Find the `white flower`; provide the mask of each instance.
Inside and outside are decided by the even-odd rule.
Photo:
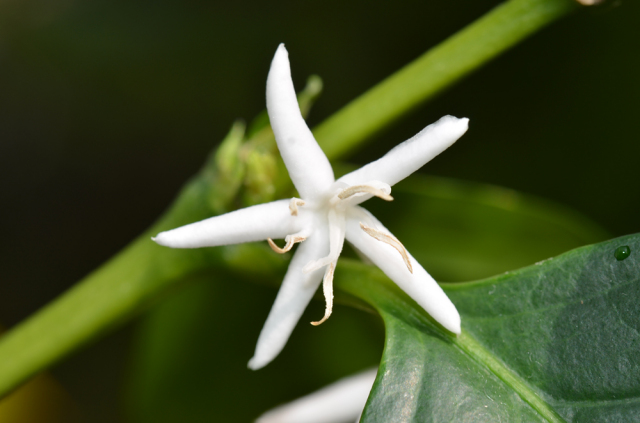
[[[411,174],[455,142],[468,129],[468,120],[445,116],[410,139],[395,147],[380,159],[335,180],[331,166],[302,117],[298,105],[291,77],[287,51],[281,43],[273,59],[267,81],[267,109],[279,150],[301,199],[281,200],[246,208],[161,233],[154,239],[158,244],[175,248],[196,248],[265,240],[279,253],[287,252],[297,243],[301,243],[294,255],[272,308],[259,337],[254,356],[248,364],[251,369],[259,369],[272,361],[282,349],[321,281],[326,301],[325,316],[316,325],[325,321],[331,315],[333,299],[333,275],[345,238],[358,250],[367,257],[447,330],[460,334],[460,317],[455,307],[435,281],[375,217],[358,205],[375,195],[386,200],[391,200],[390,187]],[[279,249],[271,239],[286,240],[285,248]]]
[[[270,410],[261,415],[255,423],[323,423],[353,421],[358,422],[377,374],[377,369],[374,368],[342,379],[308,395]]]

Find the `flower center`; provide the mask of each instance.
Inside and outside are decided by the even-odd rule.
[[[323,291],[326,303],[325,313],[323,319],[310,323],[315,326],[322,324],[331,316],[333,304],[333,278],[335,269],[344,244],[346,220],[346,213],[349,207],[353,207],[370,198],[376,196],[387,201],[393,200],[390,194],[391,189],[388,184],[378,181],[371,181],[364,184],[345,187],[336,187],[335,194],[329,197],[324,206],[311,208],[317,213],[327,212],[329,236],[329,255],[308,263],[301,269],[305,274],[326,267],[323,279]],[[371,236],[394,247],[402,256],[408,269],[412,272],[411,264],[407,253],[404,247],[395,237],[360,223],[362,229]],[[312,228],[306,228],[296,234],[285,236],[285,247],[279,248],[270,237],[267,242],[274,251],[281,254],[290,251],[294,244],[306,240],[307,236],[313,233]],[[298,216],[298,206],[305,206],[305,201],[292,197],[289,204],[292,216]]]

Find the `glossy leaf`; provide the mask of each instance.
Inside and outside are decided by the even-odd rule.
[[[378,376],[363,416],[363,422],[408,421],[434,422],[445,421],[504,422],[534,421],[567,422],[640,421],[640,309],[636,306],[640,291],[640,235],[632,235],[575,250],[553,259],[519,270],[476,282],[444,285],[446,290],[462,315],[462,336],[456,337],[439,328],[419,308],[376,269],[370,267],[366,273],[357,263],[343,263],[337,278],[342,289],[371,303],[382,314],[387,330],[385,350]],[[631,254],[622,261],[613,256],[619,246],[628,246]]]

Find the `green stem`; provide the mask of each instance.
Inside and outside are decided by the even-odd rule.
[[[27,379],[141,310],[151,301],[179,281],[199,272],[207,271],[221,265],[240,267],[250,261],[253,265],[247,271],[262,275],[277,271],[283,264],[256,246],[242,246],[224,249],[175,250],[159,247],[148,238],[159,231],[206,218],[212,214],[210,195],[217,180],[210,168],[206,168],[181,193],[172,207],[160,221],[123,251],[62,296],[2,337],[0,341],[0,396],[5,395]],[[315,132],[328,157],[333,158],[343,155],[361,143],[371,134],[392,122],[400,116],[519,41],[572,9],[573,3],[569,0],[511,0],[443,43],[357,99],[317,128]]]
[[[197,252],[193,255],[160,248],[148,239],[151,233],[157,233],[156,229],[170,227],[175,223],[205,216],[201,204],[203,196],[202,184],[194,182],[187,186],[177,200],[175,205],[160,222],[105,264],[63,295],[1,338],[0,353],[0,392],[6,394],[24,380],[55,362],[59,359],[139,309],[141,305],[155,292],[162,290],[170,281],[174,281],[186,270],[192,271],[204,266],[203,256]]]
[[[376,132],[388,126],[400,117],[419,105],[434,97],[438,93],[535,32],[577,7],[577,3],[572,0],[513,0],[506,2],[424,54],[359,97],[315,128],[314,134],[327,156],[331,159],[343,157]]]
[[[31,376],[48,367],[71,352],[143,310],[161,294],[166,294],[169,288],[204,272],[214,275],[215,269],[223,265],[253,278],[274,279],[285,263],[281,257],[263,253],[269,249],[250,244],[234,247],[185,250],[164,248],[151,241],[150,237],[164,230],[209,217],[211,213],[207,200],[212,184],[206,172],[186,184],[173,205],[159,221],[118,254],[63,295],[1,338],[0,349],[0,398]],[[251,269],[242,269],[241,265],[248,262],[252,263]]]

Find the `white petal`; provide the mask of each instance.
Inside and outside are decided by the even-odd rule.
[[[372,369],[340,380],[313,393],[301,398],[268,411],[257,419],[255,423],[321,423],[355,421],[363,410],[377,373],[377,369]]]
[[[280,153],[285,163],[292,181],[303,199],[308,200],[316,198],[334,182],[333,171],[328,160],[316,141],[301,115],[291,76],[288,54],[284,44],[280,44],[273,59],[267,81],[267,109]]]
[[[301,216],[292,216],[289,207],[289,200],[280,200],[274,202],[253,206],[210,218],[158,234],[153,240],[161,245],[176,248],[194,248],[225,245],[264,240],[268,238],[279,239],[283,238],[287,235],[298,232],[305,222],[305,218]]]
[[[248,367],[254,370],[262,368],[274,359],[282,350],[294,328],[317,289],[324,274],[324,268],[308,273],[303,273],[302,269],[305,264],[320,257],[328,254],[329,242],[326,228],[322,227],[317,230],[305,241],[300,244],[291,262],[275,301],[259,337],[253,358],[248,362]]]
[[[361,229],[359,223],[362,222],[384,232],[390,233],[374,216],[361,207],[354,207],[347,218],[346,231],[346,239],[366,256],[440,324],[453,333],[460,334],[460,316],[455,307],[438,284],[410,254],[408,254],[413,268],[413,274],[409,272],[401,256],[396,249],[385,243],[372,238]]]
[[[358,185],[373,180],[381,181],[392,186],[414,172],[450,146],[468,130],[468,118],[459,119],[452,116],[444,116],[436,122],[428,126],[410,139],[396,146],[381,158],[366,165],[361,168],[342,177],[338,181],[347,183],[349,185]]]

